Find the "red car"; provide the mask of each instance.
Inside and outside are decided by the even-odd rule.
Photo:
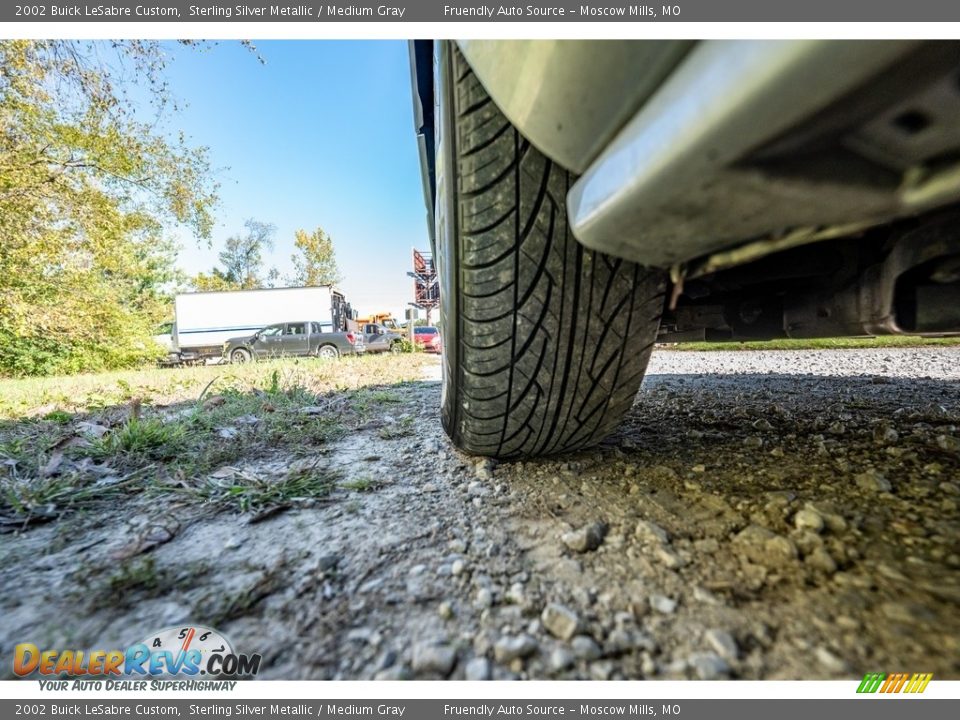
[[[425,352],[442,353],[442,340],[437,328],[433,326],[414,327],[414,341],[416,345],[422,348]]]

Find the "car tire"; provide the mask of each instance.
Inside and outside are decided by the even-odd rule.
[[[402,342],[398,340],[391,343],[389,350],[393,354],[399,354],[403,352],[403,346]]]
[[[252,355],[249,350],[242,348],[238,348],[231,351],[230,358],[231,362],[235,364],[245,364],[252,361]]]
[[[441,285],[441,325],[444,342],[442,413],[444,428],[456,446],[472,454],[502,458],[545,455],[573,451],[593,445],[611,433],[634,402],[654,344],[665,299],[666,274],[587,249],[574,240],[567,223],[566,195],[575,178],[535,149],[500,112],[454,44],[442,42],[438,64],[437,181],[437,262]]]
[[[341,356],[339,350],[334,345],[324,344],[317,348],[317,357],[325,359],[337,359]]]

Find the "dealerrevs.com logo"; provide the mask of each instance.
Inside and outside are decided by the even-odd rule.
[[[199,676],[214,678],[252,677],[258,673],[262,656],[236,653],[228,639],[216,630],[202,626],[188,625],[167,628],[150,634],[140,641],[124,649],[102,650],[41,649],[33,643],[21,643],[14,647],[13,671],[18,677],[26,677],[36,674],[41,677],[79,678],[123,678],[127,680],[142,677],[154,678],[163,677],[195,678]]]
[[[867,673],[858,687],[856,692],[870,694],[876,693],[887,694],[896,694],[900,693],[913,694],[923,693],[933,677],[932,673]]]

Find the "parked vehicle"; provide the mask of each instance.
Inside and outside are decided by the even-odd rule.
[[[367,323],[361,327],[367,353],[392,352],[397,353],[401,351],[404,338],[402,334],[377,323]]]
[[[416,326],[414,329],[414,343],[426,352],[435,353],[441,353],[443,348],[442,338],[437,327],[433,326]]]
[[[343,355],[359,354],[365,352],[364,334],[352,331],[333,331],[331,323],[314,321],[298,321],[272,324],[248,336],[231,338],[222,344],[222,356],[234,363],[245,363],[253,360],[284,357],[309,356],[331,359],[335,359]]]
[[[224,341],[238,337],[248,337],[265,326],[283,322],[290,317],[308,313],[330,328],[330,332],[345,332],[352,312],[342,293],[333,286],[314,286],[215,292],[185,293],[175,296],[176,317],[168,341],[157,340],[168,347],[167,364],[199,362],[222,356]]]
[[[397,330],[399,326],[396,320],[390,312],[383,312],[357,318],[357,322],[361,327],[368,324],[378,324],[390,330]]]
[[[517,457],[573,451],[596,443],[613,430],[634,402],[655,341],[803,338],[888,334],[935,335],[960,334],[960,43],[953,41],[716,40],[562,41],[412,41],[411,54],[416,129],[442,299],[440,326],[446,343],[442,416],[444,427],[459,448],[484,456]]]

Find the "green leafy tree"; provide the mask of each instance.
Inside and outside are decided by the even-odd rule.
[[[0,348],[0,373],[19,375],[97,370],[137,364],[158,354],[150,338],[154,324],[167,313],[166,289],[174,278],[175,249],[164,231],[173,224],[187,226],[200,238],[209,238],[217,194],[204,149],[190,148],[182,138],[172,139],[158,130],[159,117],[172,103],[164,82],[165,52],[162,44],[151,41],[84,42],[65,40],[0,40]],[[146,88],[155,114],[148,123],[127,92],[134,86]]]
[[[239,284],[234,282],[225,276],[221,270],[215,268],[208,274],[201,272],[190,279],[190,284],[194,290],[201,292],[216,291],[228,291],[241,289]]]
[[[209,274],[201,272],[190,280],[195,290],[202,291],[250,289],[271,286],[276,278],[276,272],[273,268],[263,277],[264,252],[272,249],[276,226],[249,218],[244,224],[245,232],[228,237],[225,242],[225,247],[219,254],[219,261],[222,267],[214,267]]]
[[[332,239],[322,228],[318,227],[310,234],[301,229],[296,231],[294,244],[296,252],[291,256],[294,272],[290,279],[291,284],[304,286],[333,285],[338,283],[341,278],[335,255]]]
[[[263,253],[273,248],[273,237],[277,228],[272,224],[265,223],[250,218],[243,224],[247,232],[227,237],[224,250],[218,256],[223,267],[222,276],[242,289],[263,287],[264,279],[261,274],[263,267]]]

